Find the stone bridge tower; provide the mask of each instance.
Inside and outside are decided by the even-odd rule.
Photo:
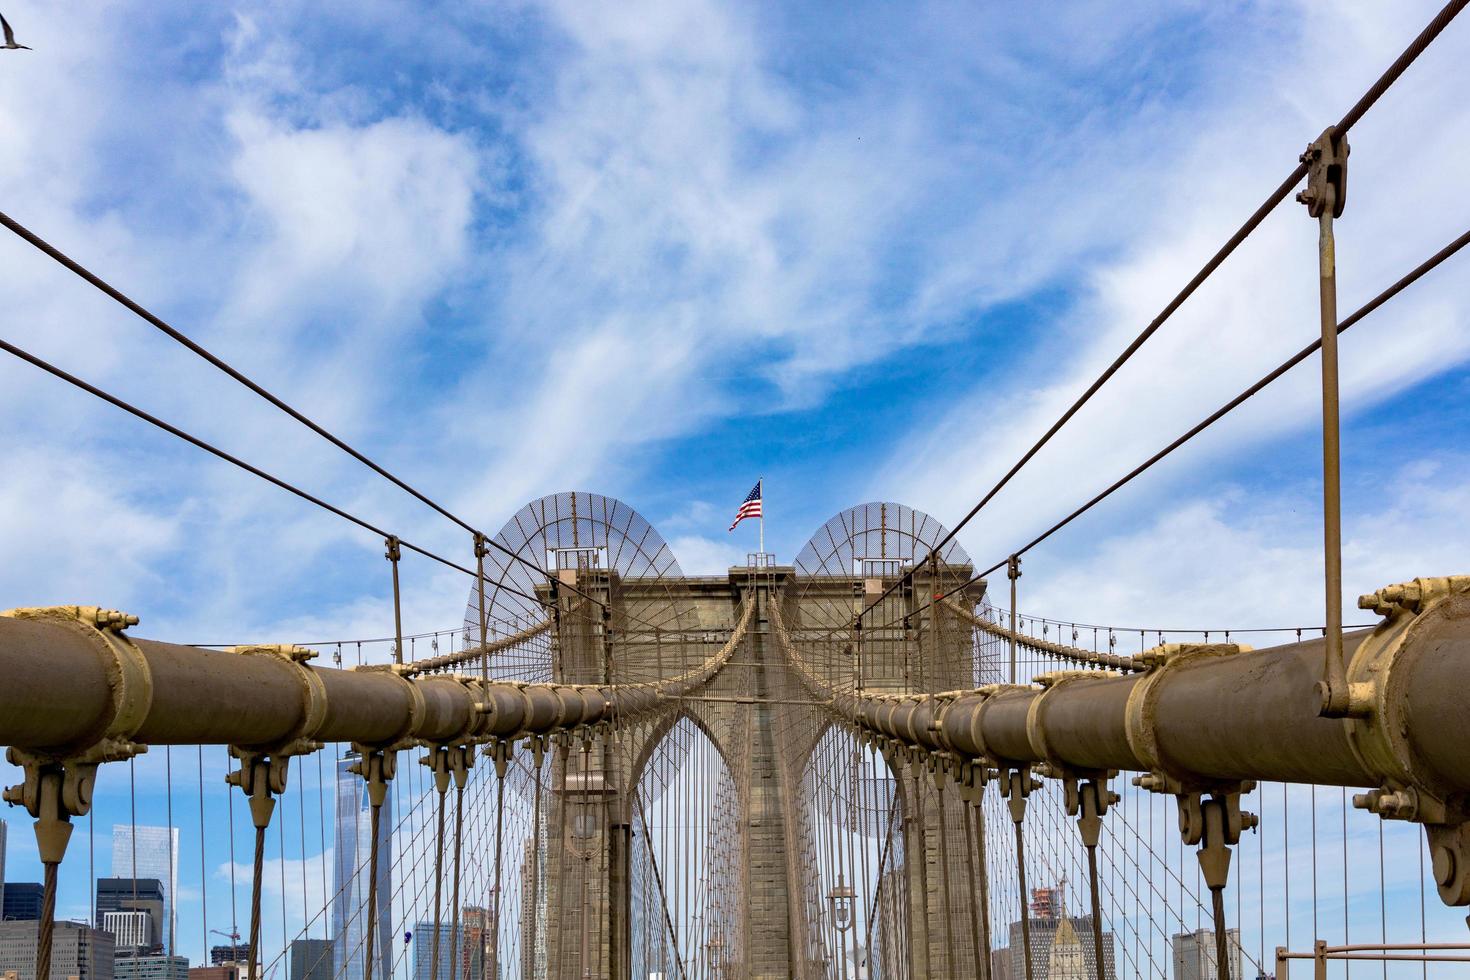
[[[486,574],[486,617],[506,632],[549,610],[553,621],[538,655],[490,666],[502,678],[588,684],[647,682],[676,677],[723,653],[722,666],[704,686],[641,723],[546,749],[545,789],[520,873],[521,977],[679,976],[698,961],[709,976],[753,978],[869,976],[881,962],[912,976],[977,976],[986,960],[977,956],[981,914],[973,898],[973,824],[953,792],[941,808],[932,774],[858,744],[825,707],[828,692],[804,682],[789,664],[794,653],[819,666],[826,688],[906,693],[974,687],[980,676],[971,631],[925,598],[964,585],[953,599],[974,608],[984,583],[967,584],[971,565],[954,544],[928,554],[945,530],[923,514],[892,504],[863,505],[832,518],[789,566],[760,555],[720,576],[686,578],[656,531],[624,504],[590,493],[546,497],[522,510],[499,536],[524,562],[506,559]],[[678,765],[669,745],[704,742],[729,791],[717,815],[665,819],[656,795]],[[702,881],[658,839],[691,822],[703,840],[683,841],[680,849],[720,850],[721,860],[702,859]],[[465,630],[478,629],[480,595],[472,595]]]

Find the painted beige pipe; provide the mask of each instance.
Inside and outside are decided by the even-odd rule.
[[[1463,752],[1463,734],[1470,720],[1470,578],[1423,579],[1364,597],[1365,606],[1389,615],[1379,627],[1345,635],[1355,717],[1335,720],[1319,716],[1323,642],[1320,638],[1262,650],[1243,649],[1232,644],[1169,645],[1132,659],[1144,672],[1124,676],[1102,671],[1063,671],[1032,685],[1005,685],[938,695],[900,695],[826,691],[821,677],[788,641],[785,646],[795,669],[816,692],[833,696],[833,708],[863,729],[920,750],[941,751],[1012,767],[1052,764],[1058,771],[1091,772],[1110,770],[1159,773],[1195,786],[1250,780],[1375,787],[1391,783],[1418,787],[1441,800],[1470,791],[1470,754]],[[1374,604],[1375,597],[1408,589],[1410,601]]]
[[[8,678],[0,694],[0,743],[58,757],[91,748],[107,737],[145,744],[223,744],[250,747],[282,745],[295,737],[386,746],[410,738],[438,744],[558,732],[641,715],[709,681],[740,642],[749,624],[751,605],[722,649],[691,671],[657,682],[610,686],[482,682],[475,678],[439,675],[410,677],[388,669],[334,670],[308,664],[312,652],[296,648],[252,647],[223,652],[127,636],[127,616],[93,607],[59,607],[0,613],[0,677]]]

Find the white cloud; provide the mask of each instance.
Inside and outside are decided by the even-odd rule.
[[[1226,486],[1217,493],[1164,508],[1123,533],[1095,535],[1087,542],[1052,550],[1022,582],[1020,607],[1040,615],[1092,623],[1179,629],[1318,626],[1322,623],[1320,526],[1315,510]],[[1430,457],[1409,465],[1379,480],[1375,499],[1347,523],[1344,544],[1345,622],[1372,623],[1377,619],[1352,607],[1357,595],[1415,577],[1464,573],[1466,536],[1463,515],[1470,502],[1470,463],[1463,457]],[[1251,643],[1285,642],[1290,636],[1278,636]]]
[[[713,538],[696,534],[690,534],[673,537],[668,543],[686,576],[712,575],[724,575],[730,567],[746,565],[749,544],[733,538]]]
[[[153,564],[179,543],[179,528],[171,513],[143,502],[139,481],[78,453],[62,453],[21,446],[7,452],[5,480],[0,481],[0,533],[9,553],[22,559],[5,563],[0,573],[0,587],[7,607],[56,604],[58,594],[73,596],[71,601],[109,606],[136,602],[162,581]]]
[[[1301,147],[1347,107],[1429,17],[1428,10],[1398,8],[1390,20],[1364,7],[1338,23],[1329,43],[1315,30],[1291,39],[1269,61],[1274,67],[1224,89],[1201,113],[1204,124],[1174,158],[1176,179],[1160,181],[1136,201],[1138,227],[1117,256],[1082,267],[1084,291],[1075,306],[1011,336],[999,352],[1006,370],[988,373],[936,426],[926,421],[878,477],[877,493],[919,505],[949,523],[957,521],[1155,315],[1292,166]],[[1000,558],[1120,476],[1317,336],[1316,224],[1297,203],[1284,204],[983,512],[961,537],[982,566]],[[1339,297],[1343,315],[1463,231],[1464,215],[1450,215],[1436,203],[1456,178],[1440,161],[1463,152],[1470,111],[1459,96],[1453,65],[1470,49],[1470,35],[1451,29],[1355,130],[1348,212],[1338,224]],[[1385,398],[1466,360],[1470,353],[1464,277],[1447,266],[1378,312],[1343,338],[1343,402],[1347,425]],[[1130,487],[1106,511],[1111,521],[1144,517],[1185,480],[1219,473],[1219,481],[1283,500],[1290,487],[1256,485],[1249,450],[1276,436],[1315,429],[1319,418],[1318,362],[1313,358],[1171,460]],[[1211,551],[1193,544],[1234,521],[1203,504],[1151,527],[1192,557],[1165,562],[1174,574],[1092,587],[1144,591],[1145,585],[1196,581]],[[1281,576],[1310,585],[1313,572],[1294,555],[1277,555],[1269,538],[1241,582],[1218,582],[1206,618],[1216,621],[1252,604],[1254,593],[1292,591]],[[1399,527],[1409,540],[1430,548],[1432,528],[1405,515]],[[1098,537],[1101,524],[1095,518],[1061,532],[1085,543]],[[1156,604],[1154,614],[1208,610],[1174,591],[1179,606]],[[1081,594],[1065,606],[1082,605],[1103,616],[1100,605]],[[1294,471],[1309,478],[1319,464],[1309,455]],[[1049,561],[1043,574],[1078,581]]]

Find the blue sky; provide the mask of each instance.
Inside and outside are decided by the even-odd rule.
[[[768,478],[769,545],[787,560],[832,512],[866,499],[898,499],[952,522],[1194,270],[1290,166],[1298,149],[1392,58],[1429,10],[1301,5],[1069,6],[1065,16],[1035,18],[953,5],[808,7],[688,3],[593,11],[577,5],[446,5],[415,14],[376,3],[247,8],[15,3],[10,14],[38,51],[5,59],[0,187],[7,211],[474,522],[494,530],[526,500],[570,486],[613,494],[647,513],[691,572],[742,561],[754,535],[725,533],[727,514],[758,474]],[[7,540],[18,559],[3,574],[14,604],[84,599],[137,610],[154,633],[182,639],[382,635],[388,607],[379,543],[14,363],[5,363]],[[1272,624],[1315,621],[1315,365],[1310,366],[1032,557],[1027,581],[1038,612],[1106,621],[1224,621],[1246,598]],[[1315,329],[1312,221],[1285,206],[961,539],[987,565],[1307,341]],[[1465,541],[1453,514],[1463,489],[1463,277],[1453,264],[1346,338],[1348,597],[1392,578],[1438,572]],[[0,241],[10,338],[420,543],[464,554],[465,537],[13,240]],[[1355,132],[1353,204],[1339,231],[1345,310],[1462,230],[1449,207],[1459,114],[1453,67],[1468,42],[1453,28]],[[414,630],[452,626],[467,590],[452,572],[406,562],[407,617]],[[94,560],[96,526],[108,527],[108,561]],[[1259,566],[1264,526],[1272,527],[1269,569]],[[1177,562],[1200,588],[1175,589]],[[1214,550],[1177,546],[1203,534]]]
[[[786,561],[832,513],[867,499],[900,500],[951,524],[1152,315],[1428,20],[1433,3],[1071,4],[1046,13],[966,4],[489,3],[413,6],[372,2],[247,5],[10,2],[4,12],[33,52],[0,52],[0,207],[459,513],[492,531],[530,498],[575,487],[620,497],[647,514],[692,573],[745,561],[755,529],[726,533],[730,513],[759,474],[768,479],[768,546]],[[1,361],[0,508],[4,605],[94,602],[140,614],[142,634],[190,642],[385,635],[392,623],[381,543],[11,361]],[[1320,623],[1315,360],[1027,560],[1022,603],[1040,615],[1136,625],[1236,627]],[[1316,331],[1315,226],[1286,205],[960,540],[984,564],[999,558],[1310,340]],[[1401,578],[1465,571],[1470,373],[1463,257],[1344,337],[1346,598]],[[467,538],[7,235],[0,243],[4,336],[404,536],[469,560]],[[1470,113],[1462,92],[1470,29],[1455,23],[1355,131],[1350,209],[1338,228],[1342,309],[1349,310],[1465,229],[1461,189]],[[406,629],[452,628],[469,589],[458,576],[411,558],[404,563]]]

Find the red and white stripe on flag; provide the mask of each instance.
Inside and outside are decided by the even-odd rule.
[[[734,520],[728,530],[732,532],[740,522],[747,518],[758,518],[762,516],[762,490],[761,481],[758,481],[738,508]]]

